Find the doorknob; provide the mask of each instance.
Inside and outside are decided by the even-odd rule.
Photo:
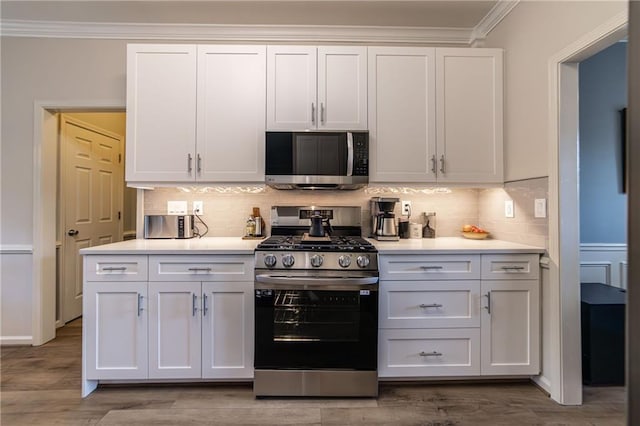
[[[79,231],[77,230],[72,229],[68,231],[68,235],[71,236],[75,236],[79,234]]]

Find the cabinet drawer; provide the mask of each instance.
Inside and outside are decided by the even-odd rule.
[[[481,265],[482,275],[482,279],[495,280],[506,279],[504,280],[523,279],[539,279],[539,254],[505,254],[503,255],[482,255]]]
[[[380,328],[430,328],[453,327],[480,327],[479,307],[480,303],[480,280],[467,280],[460,281],[382,281],[380,288]]]
[[[200,255],[196,256],[178,255],[165,255],[161,256],[149,256],[149,281],[253,281],[254,260],[252,255]]]
[[[148,273],[148,260],[146,255],[104,255],[96,256],[88,255],[84,257],[84,274],[86,281],[147,281]]]
[[[453,280],[480,279],[480,255],[382,255],[380,258],[380,278],[390,280]]]
[[[396,378],[411,377],[455,376],[471,376],[480,374],[480,329],[417,329],[397,330],[380,330],[379,339],[379,377],[392,377]]]

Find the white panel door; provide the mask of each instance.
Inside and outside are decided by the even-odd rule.
[[[201,378],[201,286],[199,282],[149,282],[149,378]]]
[[[318,47],[318,128],[330,130],[367,130],[367,47],[340,46]]]
[[[436,180],[435,76],[435,50],[431,48],[412,48],[377,47],[368,49],[368,121],[370,133],[370,182],[390,182],[431,183]]]
[[[126,181],[131,182],[176,182],[193,181],[195,177],[196,95],[196,45],[179,45],[129,44],[127,48],[127,110]]]
[[[437,132],[438,182],[474,183],[491,182],[503,182],[503,70],[501,49],[453,48],[437,48],[436,52]]]
[[[62,291],[61,318],[65,323],[82,315],[82,300],[83,264],[79,253],[79,249],[120,241],[122,237],[122,221],[121,223],[123,174],[121,162],[122,146],[121,137],[97,128],[62,114],[61,119],[61,191],[60,195],[62,219],[61,235],[63,250],[61,284]]]
[[[147,379],[147,317],[146,308],[147,282],[86,282],[85,287],[84,312],[85,356],[86,379],[92,380],[103,379]]]
[[[317,47],[299,46],[267,46],[267,130],[302,130],[315,129],[317,125],[318,107],[316,99],[317,85]]]
[[[481,330],[481,375],[534,375],[540,372],[540,322],[539,301],[540,289],[538,280],[526,280],[512,281],[505,280],[501,281],[482,281],[481,286],[482,299]]]
[[[266,70],[266,46],[212,46],[198,46],[197,161],[197,180],[211,182],[264,182],[264,161]]]
[[[253,378],[254,319],[253,296],[253,282],[204,282],[202,286],[203,300],[202,352],[203,378]]]

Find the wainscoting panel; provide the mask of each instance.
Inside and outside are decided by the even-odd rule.
[[[597,282],[625,289],[627,288],[627,248],[626,244],[592,244],[583,243],[580,248],[580,278],[581,282]]]

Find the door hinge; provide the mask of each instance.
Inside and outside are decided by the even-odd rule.
[[[122,219],[121,218],[121,213],[122,212],[118,211],[118,220]]]

